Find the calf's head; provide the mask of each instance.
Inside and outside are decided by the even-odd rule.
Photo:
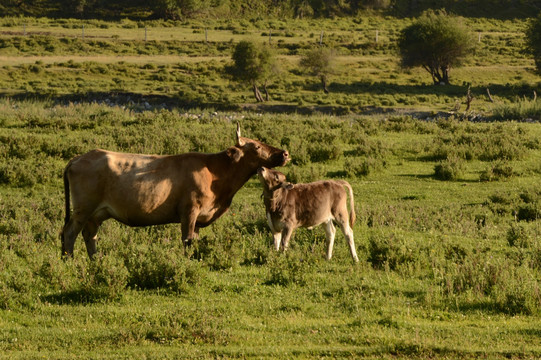
[[[284,165],[291,159],[287,150],[285,150],[276,148],[257,140],[241,137],[240,132],[240,126],[237,122],[237,129],[236,133],[237,143],[235,146],[228,149],[228,155],[236,161],[241,161],[249,168],[253,168],[254,174],[257,168],[264,166],[270,168]]]
[[[288,185],[286,180],[286,176],[282,173],[278,171],[269,169],[264,167],[260,167],[257,172],[258,173],[258,177],[263,186],[265,192],[271,192],[283,186]]]

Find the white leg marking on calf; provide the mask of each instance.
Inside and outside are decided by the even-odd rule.
[[[345,229],[344,234],[348,243],[350,250],[351,255],[354,261],[357,262],[359,261],[356,251],[354,240],[354,237],[352,228],[348,224],[346,228]]]
[[[336,230],[331,219],[330,219],[324,224],[325,228],[327,244],[327,253],[326,257],[329,261],[332,257],[334,242],[336,231]]]

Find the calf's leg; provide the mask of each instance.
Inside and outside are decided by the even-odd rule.
[[[348,243],[351,255],[354,261],[357,262],[359,261],[356,251],[354,240],[353,230],[350,226],[348,221],[343,222],[345,223],[340,223],[340,226],[343,233]]]
[[[327,245],[327,252],[326,259],[329,260],[332,258],[333,249],[336,231],[332,220],[328,220],[327,222],[323,224],[323,225],[325,229]]]
[[[288,249],[289,243],[290,240],[293,232],[293,227],[286,225],[283,229],[281,234],[282,250],[285,251]]]
[[[274,247],[276,251],[279,251],[282,238],[282,233],[280,232],[275,232],[277,233],[273,233],[273,235]]]

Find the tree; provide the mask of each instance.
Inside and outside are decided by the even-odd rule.
[[[526,48],[529,53],[533,56],[538,72],[541,73],[541,12],[539,16],[531,21],[526,31]]]
[[[202,11],[210,7],[210,2],[206,0],[157,0],[149,3],[153,11],[155,16],[166,19],[178,20],[184,17],[193,17],[197,13]]]
[[[256,100],[262,102],[268,99],[267,82],[270,76],[277,72],[275,59],[274,55],[269,48],[251,41],[240,41],[236,46],[232,55],[233,65],[226,67],[226,72],[230,74],[235,80],[250,84],[254,93]],[[264,99],[259,90],[258,85],[263,80],[263,86],[266,95]]]
[[[335,53],[333,49],[320,47],[312,50],[302,57],[300,61],[300,66],[307,70],[310,74],[318,77],[322,84],[324,93],[328,93],[329,91],[327,87],[329,78],[330,75],[334,74],[336,66],[335,65]]]
[[[474,46],[474,40],[472,35],[462,23],[460,18],[448,14],[444,11],[427,10],[414,23],[402,30],[398,44],[401,57],[401,63],[403,67],[408,68],[420,66],[430,73],[435,84],[449,84],[449,72],[451,67],[459,65],[462,59],[472,51]]]

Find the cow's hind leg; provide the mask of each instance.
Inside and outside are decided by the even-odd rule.
[[[326,223],[323,224],[326,233],[327,249],[326,259],[329,260],[332,258],[333,249],[336,231],[332,220],[329,219]]]
[[[88,255],[92,259],[97,250],[96,248],[97,238],[96,234],[100,225],[101,224],[94,219],[91,219],[85,223],[83,228],[82,233],[85,243]]]
[[[62,257],[68,256],[69,257],[73,256],[74,244],[76,239],[78,235],[81,231],[84,225],[84,221],[82,221],[75,217],[72,217],[64,227],[61,234],[62,253]]]

